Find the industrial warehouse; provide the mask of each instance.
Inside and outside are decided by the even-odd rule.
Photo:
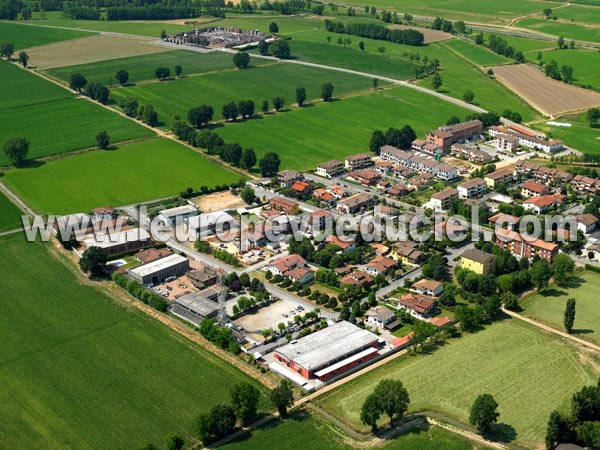
[[[342,320],[319,331],[285,345],[276,350],[274,354],[275,360],[284,365],[289,370],[278,370],[285,375],[291,371],[291,380],[300,384],[300,377],[305,380],[315,379],[325,382],[338,376],[349,370],[375,358],[379,354],[379,350],[386,342],[374,334]]]

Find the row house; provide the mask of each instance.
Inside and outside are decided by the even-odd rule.
[[[296,202],[283,197],[273,197],[269,203],[269,208],[272,210],[293,215],[298,214],[300,209],[299,204]]]
[[[551,208],[555,207],[564,202],[567,196],[560,194],[556,193],[554,194],[542,195],[534,197],[524,201],[523,206],[525,210],[534,212],[537,214],[543,214]]]
[[[571,181],[571,188],[581,194],[592,194],[596,192],[600,187],[600,180],[589,177],[582,175],[576,175]]]
[[[362,209],[369,207],[375,203],[374,198],[370,194],[366,193],[358,193],[339,201],[337,205],[337,210],[342,213],[349,214],[354,214]]]
[[[448,164],[438,162],[435,160],[426,158],[413,153],[407,152],[388,145],[380,147],[380,156],[385,159],[397,164],[422,173],[429,173],[443,180],[452,180],[458,177],[458,172],[457,168]]]
[[[370,155],[364,153],[362,154],[357,154],[346,157],[345,162],[345,169],[349,171],[353,171],[374,165]]]
[[[486,152],[479,149],[478,148],[463,144],[453,144],[451,148],[450,154],[455,157],[465,159],[475,163],[484,164],[493,161],[494,158]]]
[[[486,192],[487,186],[486,182],[481,178],[475,178],[460,184],[457,187],[459,199],[478,198]]]
[[[528,181],[523,184],[521,191],[522,196],[526,198],[534,197],[549,194],[550,188],[545,184],[538,183],[533,181]]]
[[[472,120],[463,123],[441,127],[435,130],[430,131],[427,136],[427,142],[443,148],[450,148],[452,144],[465,140],[469,140],[482,134],[483,130],[483,123],[479,120]]]
[[[554,153],[563,149],[564,145],[562,141],[558,140],[545,140],[541,138],[533,133],[526,133],[514,128],[505,128],[495,126],[489,127],[488,132],[496,140],[500,136],[501,140],[503,135],[511,136],[517,140],[518,145],[535,150],[540,150],[546,153]]]
[[[401,184],[395,184],[388,188],[386,193],[390,196],[395,197],[403,197],[411,193],[415,189],[408,186]]]
[[[332,178],[340,175],[345,172],[344,165],[345,164],[338,160],[330,160],[332,161],[325,162],[318,165],[317,170],[317,174],[324,177],[328,178]]]
[[[496,235],[495,244],[499,247],[510,252],[517,257],[531,259],[536,255],[552,263],[555,256],[558,254],[559,248],[558,244],[538,239],[533,240],[525,239],[518,232],[502,229]]]
[[[485,175],[484,179],[489,189],[494,189],[501,185],[508,185],[512,184],[513,180],[513,171],[510,169],[500,169]]]
[[[493,145],[499,150],[511,152],[516,151],[520,148],[519,141],[517,137],[515,136],[503,133],[499,133],[494,136]]]
[[[515,166],[514,172],[515,176],[519,176],[523,178],[532,178],[537,181],[546,184],[550,184],[561,185],[572,180],[573,175],[570,173],[560,169],[552,168],[528,161],[519,161]]]
[[[429,155],[434,157],[443,154],[443,148],[433,143],[428,143],[426,140],[416,139],[410,144],[412,149]]]
[[[381,179],[381,175],[377,171],[370,169],[359,170],[353,171],[349,173],[347,178],[365,185],[371,186],[377,184]]]
[[[436,211],[447,210],[454,201],[458,200],[458,190],[454,188],[447,188],[443,190],[432,195],[428,203],[432,209]]]

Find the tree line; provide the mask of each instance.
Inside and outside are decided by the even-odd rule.
[[[424,35],[419,31],[411,29],[401,30],[397,29],[393,30],[383,25],[372,23],[351,23],[347,24],[337,21],[333,21],[326,19],[324,23],[326,31],[343,34],[347,34],[379,40],[383,40],[395,43],[414,46],[422,46],[424,43]]]

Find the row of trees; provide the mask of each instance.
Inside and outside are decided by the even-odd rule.
[[[549,61],[551,62],[544,66],[544,73],[548,76],[556,80],[571,84],[574,78],[572,66],[566,65],[562,65],[559,69],[558,63],[554,60]]]
[[[122,273],[114,271],[112,275],[112,279],[117,285],[126,290],[132,295],[146,304],[159,311],[164,312],[167,310],[167,302],[162,296],[147,289],[135,281],[127,279]],[[97,249],[97,247],[90,247],[83,255],[80,263],[86,259],[86,253],[93,249]],[[98,258],[100,254],[96,253],[93,258]],[[84,269],[85,265],[81,265],[83,271]]]
[[[399,129],[391,127],[387,130],[385,134],[380,130],[373,131],[370,139],[369,146],[370,151],[378,155],[382,146],[387,145],[406,150],[411,148],[411,144],[417,138],[416,133],[410,125],[406,125]]]
[[[102,84],[97,82],[89,82],[82,74],[71,74],[69,84],[70,88],[81,93],[84,91],[85,95],[103,104],[107,104],[108,102],[110,92],[108,88]]]
[[[414,46],[422,46],[424,43],[424,34],[418,31],[411,29],[402,30],[398,29],[393,30],[383,25],[372,23],[352,23],[346,24],[326,19],[325,24],[326,31],[331,32],[354,35],[373,39],[389,41],[395,43]]]

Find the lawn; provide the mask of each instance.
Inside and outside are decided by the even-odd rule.
[[[507,319],[475,334],[469,334],[438,349],[433,354],[399,359],[346,384],[320,400],[321,405],[358,428],[363,429],[359,417],[361,404],[381,378],[392,378],[401,380],[408,390],[411,398],[410,411],[433,410],[466,422],[473,402],[480,393],[491,393],[499,404],[500,422],[504,431],[514,428],[517,441],[529,446],[538,446],[543,443],[548,417],[552,410],[565,408],[573,392],[585,385],[596,384],[597,378],[591,368],[582,366],[574,349],[558,338],[540,332],[532,326],[515,320]]]
[[[600,27],[587,27],[579,24],[548,21],[544,19],[526,18],[514,24],[519,27],[526,28],[544,33],[558,36],[562,36],[567,40],[572,40],[570,39],[594,42],[600,42]]]
[[[12,22],[0,22],[0,42],[12,42],[15,46],[16,50],[67,40],[88,36],[95,34],[90,32],[60,29],[46,28],[27,26]]]
[[[0,448],[53,449],[75,448],[80,449],[139,448],[151,441],[161,446],[169,433],[179,433],[189,441],[194,434],[194,418],[228,397],[228,391],[235,382],[248,381],[260,386],[238,370],[174,333],[135,309],[119,306],[95,288],[83,283],[41,244],[26,242],[21,234],[0,240],[0,286],[3,300],[0,304],[0,337],[3,347],[0,363],[0,412],[4,419],[0,425]]]
[[[439,45],[454,51],[460,54],[474,65],[487,66],[495,65],[512,62],[512,60],[501,55],[495,53],[485,47],[477,45],[469,41],[462,39],[454,39],[438,44]]]
[[[242,146],[254,148],[259,156],[268,151],[277,151],[282,161],[282,168],[291,168],[299,170],[314,169],[318,163],[336,158],[341,159],[350,154],[368,151],[368,145],[371,134],[376,129],[385,130],[390,127],[400,128],[409,123],[415,130],[418,136],[422,136],[432,128],[445,124],[449,117],[456,115],[464,118],[469,111],[424,93],[409,88],[397,87],[315,106],[282,113],[270,114],[261,118],[241,123],[229,124],[216,130],[227,142],[239,142]]]
[[[221,447],[225,450],[249,450],[275,448],[282,450],[296,450],[302,448],[313,450],[341,450],[351,448],[338,432],[332,430],[330,425],[321,417],[300,412],[293,415],[284,421],[272,421],[261,427]],[[394,439],[386,441],[384,445],[370,447],[376,450],[456,450],[484,448],[463,437],[445,430],[439,427],[431,427],[426,430],[415,429]]]
[[[141,104],[151,103],[157,111],[160,119],[168,124],[175,114],[185,118],[189,109],[202,104],[212,105],[215,112],[215,119],[221,118],[222,106],[231,101],[237,102],[243,99],[253,99],[258,113],[262,102],[266,98],[270,104],[275,96],[282,96],[288,105],[295,103],[295,89],[303,86],[306,90],[308,100],[320,98],[322,84],[329,82],[335,86],[334,96],[372,88],[372,81],[368,78],[350,74],[286,63],[273,63],[271,65],[194,77],[170,81],[152,83],[119,89],[112,92],[116,99],[132,96],[138,98]]]
[[[545,122],[532,125],[532,127],[540,130],[550,135],[554,138],[563,140],[567,145],[584,152],[592,154],[600,154],[600,128],[591,128],[585,119],[584,114],[579,115],[570,115],[557,118],[556,121],[571,123],[572,127],[559,127],[547,125]]]
[[[224,184],[239,180],[238,176],[224,169],[193,151],[173,141],[160,138],[125,145],[117,150],[95,151],[42,163],[39,167],[16,169],[6,172],[1,179],[11,186],[19,196],[38,213],[62,214],[88,211],[100,205],[124,205],[176,195],[189,187],[197,189],[204,185],[212,187],[218,184]]]
[[[563,317],[567,299],[576,298],[576,316],[573,334],[581,338],[596,343],[600,343],[600,298],[597,293],[600,285],[600,275],[589,271],[577,272],[572,282],[572,286],[568,288],[563,288],[556,286],[551,286],[544,291],[524,298],[521,302],[525,315],[560,329],[564,328]]]
[[[69,152],[98,145],[95,139],[96,134],[103,130],[107,131],[113,143],[154,135],[152,131],[84,99],[76,97],[65,90],[31,73],[26,72],[9,63],[4,62],[0,64],[0,77],[3,81],[3,88],[0,94],[0,121],[8,126],[0,127],[0,143],[10,138],[19,136],[27,138],[30,142],[28,158],[32,159]],[[7,165],[11,162],[4,153],[0,153],[0,165]]]
[[[231,55],[223,52],[200,53],[186,50],[176,50],[154,54],[114,59],[74,66],[61,67],[47,70],[48,74],[67,83],[72,73],[79,73],[85,76],[89,82],[100,82],[107,85],[114,85],[118,83],[114,75],[120,70],[126,70],[129,74],[128,83],[134,83],[146,80],[155,80],[155,69],[160,66],[169,67],[174,77],[174,65],[181,65],[183,70],[183,76],[200,73],[213,72],[235,68]],[[252,61],[254,65],[269,63],[268,61],[256,59]]]
[[[22,212],[0,191],[0,232],[8,230],[16,229],[22,224],[21,219]]]
[[[586,86],[590,85],[597,90],[600,90],[600,55],[598,50],[555,50],[542,52],[542,61],[549,64],[553,59],[557,62],[559,67],[566,65],[572,66],[575,79],[574,84]],[[533,62],[538,62],[537,58],[537,54],[529,54],[527,55]]]

